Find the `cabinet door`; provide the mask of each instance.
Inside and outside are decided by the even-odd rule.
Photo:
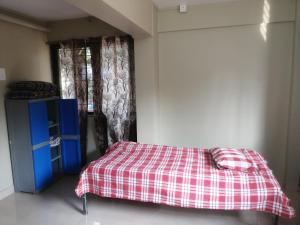
[[[79,173],[81,169],[81,155],[80,140],[79,123],[78,108],[76,99],[68,99],[66,100],[60,100],[59,105],[60,128],[62,140],[62,151],[63,167],[64,173]]]
[[[79,135],[79,120],[78,111],[77,100],[75,99],[68,99],[64,100],[60,100],[59,103],[60,123],[61,135]]]
[[[52,180],[52,169],[51,156],[50,147],[51,146],[47,145],[45,146],[35,150],[33,150],[33,164],[34,168],[35,186],[35,191],[39,191],[48,185]]]
[[[62,153],[63,167],[64,173],[75,174],[80,172],[81,168],[81,158],[80,143],[79,139],[73,139],[75,140],[69,139],[64,139],[63,138],[61,148],[62,146]]]
[[[31,139],[32,145],[36,145],[44,142],[49,141],[48,117],[47,111],[47,107],[46,102],[42,101],[39,102],[29,103],[29,119],[30,123]]]

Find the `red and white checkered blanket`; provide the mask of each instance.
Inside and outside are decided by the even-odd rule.
[[[79,182],[76,189],[76,194],[80,197],[86,193],[92,193],[104,197],[115,198],[148,202],[191,208],[199,208],[229,210],[249,210],[262,211],[278,215],[286,218],[290,218],[294,217],[295,213],[293,208],[289,206],[289,200],[281,190],[280,186],[272,172],[267,166],[264,160],[257,152],[250,150],[245,150],[244,153],[248,159],[253,161],[259,168],[260,170],[248,173],[230,170],[221,170],[216,167],[208,149],[188,148],[180,148],[165,146],[141,144],[130,142],[120,142],[115,144],[111,147],[106,155],[95,161],[82,171]]]

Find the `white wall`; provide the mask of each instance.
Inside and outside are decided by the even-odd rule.
[[[287,152],[287,144],[289,109],[292,71],[293,47],[293,26],[295,1],[273,0],[275,1],[246,1],[190,7],[190,13],[181,15],[174,10],[159,11],[159,106],[158,119],[159,143],[168,145],[210,147],[218,146],[249,147],[261,152],[268,160],[279,180],[283,183],[285,172],[285,159]],[[264,8],[267,2],[270,7],[269,21],[276,21],[267,25],[258,23],[263,21],[263,15],[249,9],[259,7]],[[210,15],[217,15],[217,12],[223,12],[213,20]],[[194,20],[200,16],[202,20]],[[206,11],[205,15],[200,13]],[[190,26],[190,30],[185,29]]]
[[[45,33],[0,21],[0,68],[6,68],[7,80],[5,81],[0,81],[0,141],[1,145],[0,150],[0,199],[13,192],[13,184],[9,148],[4,104],[4,96],[6,92],[6,87],[9,82],[21,80],[32,80],[51,81],[50,59],[48,47],[46,43],[47,39]]]

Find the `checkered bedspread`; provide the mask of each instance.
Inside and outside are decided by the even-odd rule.
[[[223,170],[217,169],[211,157],[210,153],[207,149],[189,148],[180,148],[165,146],[141,144],[130,142],[120,142],[115,144],[111,147],[106,155],[93,162],[82,171],[79,182],[76,189],[76,194],[80,197],[86,193],[92,193],[104,197],[124,199],[163,204],[174,206],[192,208],[218,209],[223,210],[249,210],[262,211],[278,215],[287,218],[293,218],[295,213],[293,208],[289,206],[289,200],[281,190],[280,186],[271,171],[267,166],[263,158],[257,152],[250,150],[245,150],[246,157],[254,162],[259,167],[259,171],[248,173],[229,170]]]

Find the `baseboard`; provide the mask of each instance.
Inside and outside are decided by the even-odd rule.
[[[0,190],[0,200],[1,200],[5,198],[14,193],[14,188],[12,185],[4,189]]]

